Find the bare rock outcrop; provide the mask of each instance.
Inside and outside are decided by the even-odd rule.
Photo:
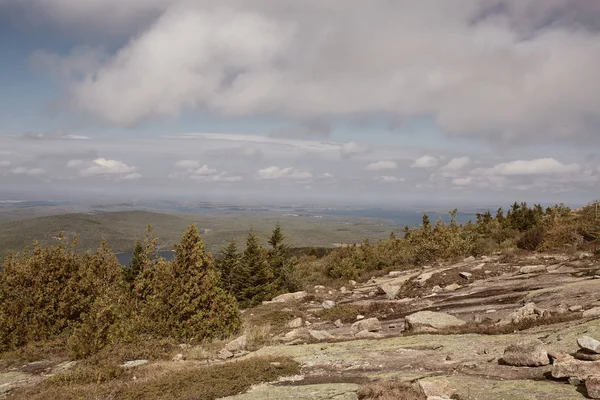
[[[466,322],[446,313],[427,311],[422,311],[409,315],[405,319],[405,327],[406,331],[417,332],[436,332],[448,328],[461,326],[466,324]]]
[[[504,351],[504,354],[501,360],[508,365],[515,366],[525,366],[532,367],[548,365],[550,362],[548,354],[543,342],[537,339],[509,345]]]

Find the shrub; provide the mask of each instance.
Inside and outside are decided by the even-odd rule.
[[[544,239],[544,230],[538,227],[536,227],[528,230],[523,233],[520,237],[517,242],[517,248],[524,250],[533,251],[537,250],[542,243]]]

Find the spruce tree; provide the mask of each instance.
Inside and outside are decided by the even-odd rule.
[[[270,300],[274,293],[274,275],[268,261],[266,251],[262,246],[252,228],[247,236],[246,247],[242,257],[242,263],[244,271],[248,278],[245,287],[242,292],[243,300],[241,304],[245,307],[250,307],[259,304],[263,301]]]
[[[211,254],[206,252],[203,242],[195,226],[191,225],[183,235],[179,244],[175,246],[175,258],[174,262],[160,261],[155,274],[152,301],[152,319],[155,323],[155,332],[161,336],[177,338],[183,340],[197,342],[207,339],[224,338],[237,332],[242,325],[235,298],[226,292],[221,286],[218,272],[214,266]]]
[[[241,292],[247,277],[244,275],[241,262],[241,254],[238,252],[236,243],[233,238],[232,238],[226,247],[221,252],[221,258],[217,260],[217,267],[220,273],[222,287],[231,294],[235,296],[239,301],[241,297]]]
[[[289,247],[284,243],[285,237],[283,234],[279,221],[276,225],[268,242],[271,247],[268,252],[269,262],[271,268],[273,272],[274,282],[274,290],[278,292],[290,292],[296,290],[298,286],[294,279],[294,264],[292,259],[289,254]]]
[[[125,280],[131,287],[133,290],[133,283],[140,272],[145,261],[145,252],[141,242],[137,241],[134,248],[131,259],[128,265],[123,268],[123,276]]]

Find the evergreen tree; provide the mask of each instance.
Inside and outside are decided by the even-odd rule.
[[[132,265],[135,259],[135,268],[138,269],[135,275],[132,286],[134,297],[136,301],[136,306],[145,301],[152,293],[152,288],[156,266],[158,263],[158,240],[153,235],[152,227],[148,224],[144,239],[140,249],[136,246],[132,260]]]
[[[221,279],[222,287],[237,298],[239,301],[241,296],[241,289],[243,288],[247,278],[244,273],[241,262],[241,254],[238,252],[235,240],[232,238],[225,248],[221,252],[221,258],[217,260],[217,267],[221,275]]]
[[[154,327],[154,333],[164,337],[173,337],[183,340],[198,342],[207,339],[224,338],[233,334],[240,328],[241,322],[235,299],[222,288],[218,272],[213,264],[212,255],[206,252],[203,242],[195,226],[191,225],[175,248],[175,259],[172,263],[162,260],[158,264],[153,282],[153,292],[151,300],[150,317]]]
[[[258,238],[252,229],[250,230],[246,243],[246,248],[242,256],[242,263],[244,272],[247,277],[246,284],[242,292],[242,306],[247,307],[253,306],[259,304],[263,301],[270,300],[274,292],[274,275],[268,261],[266,251],[259,242]]]
[[[429,218],[429,216],[425,213],[424,212],[422,219],[422,224],[423,228],[425,231],[429,231],[431,228],[431,224]]]
[[[145,262],[145,250],[140,241],[137,241],[133,251],[132,258],[127,266],[123,267],[123,276],[125,280],[131,287],[133,290],[133,284],[136,278],[139,274]]]
[[[298,287],[297,283],[294,280],[294,263],[289,253],[289,247],[284,243],[285,237],[283,234],[279,221],[276,225],[268,242],[271,247],[268,252],[269,263],[273,273],[274,283],[274,290],[277,292],[290,292],[295,291]]]

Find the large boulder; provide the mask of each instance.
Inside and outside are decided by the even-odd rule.
[[[334,338],[334,336],[329,333],[330,332],[319,330],[309,330],[309,335],[314,339],[318,341],[320,341],[329,340]]]
[[[438,379],[436,380],[419,380],[413,385],[416,391],[420,393],[428,398],[436,398],[449,399],[454,393],[454,391],[447,380]]]
[[[586,378],[585,384],[588,397],[594,399],[600,399],[600,376],[594,376],[587,379]]]
[[[507,365],[518,366],[529,366],[531,367],[548,365],[550,362],[548,354],[543,344],[540,340],[537,339],[533,340],[525,341],[508,346],[504,351],[502,359]]]
[[[577,342],[580,348],[583,349],[587,350],[594,353],[600,354],[600,341],[594,339],[588,336],[582,336],[578,338]]]
[[[418,332],[436,332],[448,328],[461,326],[466,324],[466,322],[446,313],[426,311],[421,311],[410,315],[405,318],[405,328],[407,331]]]
[[[387,298],[391,300],[395,299],[401,287],[400,285],[383,284],[379,286],[378,285],[377,289],[380,294],[385,294]]]
[[[596,317],[600,316],[600,307],[597,307],[584,311],[582,316],[585,318],[592,317]]]
[[[553,364],[552,375],[555,378],[564,378],[575,377],[581,380],[585,380],[590,377],[596,376],[600,376],[600,361],[586,361],[578,360],[569,355],[561,354],[555,360]]]
[[[428,280],[433,276],[434,272],[427,272],[418,276],[414,281],[418,286],[423,287]]]
[[[578,349],[573,355],[576,359],[580,360],[589,361],[599,361],[600,359],[600,354],[595,353],[584,349]]]
[[[331,300],[324,300],[321,305],[323,309],[330,309],[336,306],[336,305],[335,301]]]
[[[356,334],[360,332],[365,330],[371,332],[376,332],[381,330],[381,325],[380,321],[376,318],[370,318],[366,319],[360,320],[351,325],[351,334]]]
[[[524,266],[520,268],[520,273],[523,274],[539,273],[548,271],[545,265],[531,265],[529,266]]]
[[[234,353],[240,351],[245,350],[247,346],[247,339],[246,335],[243,335],[230,342],[225,345],[225,349],[229,351]]]
[[[304,299],[308,294],[304,291],[299,291],[301,292],[288,293],[280,295],[272,299],[272,302],[280,303],[284,303],[294,301],[298,301]]]

